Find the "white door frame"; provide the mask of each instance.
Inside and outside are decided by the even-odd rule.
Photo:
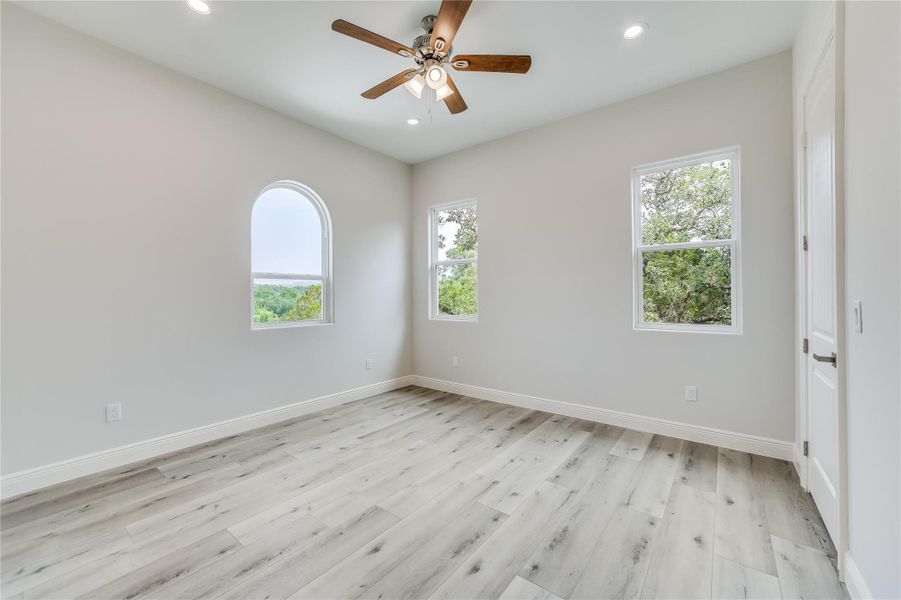
[[[804,108],[812,82],[831,46],[834,54],[835,68],[835,132],[834,177],[835,209],[836,295],[837,378],[839,461],[837,500],[838,510],[838,532],[833,532],[840,580],[845,581],[845,556],[847,552],[848,528],[847,491],[847,439],[846,364],[847,358],[846,329],[844,210],[844,153],[843,142],[844,120],[844,3],[836,2],[835,25],[826,37],[815,67],[810,72],[804,82],[801,106],[801,137],[797,151],[800,157],[799,182],[800,206],[799,215],[801,236],[808,237],[809,205],[807,178],[807,158],[806,141],[807,117]],[[799,265],[801,272],[798,300],[800,327],[799,349],[809,334],[808,285],[809,253],[802,250]],[[802,355],[799,377],[799,430],[803,436],[798,445],[809,439],[808,400],[808,355]],[[799,474],[803,488],[808,491],[808,458],[798,451]]]

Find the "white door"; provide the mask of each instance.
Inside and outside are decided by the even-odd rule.
[[[814,73],[804,103],[806,134],[806,175],[808,226],[807,276],[807,312],[809,345],[807,359],[808,487],[833,539],[838,541],[839,528],[840,442],[839,434],[840,412],[837,361],[843,357],[836,357],[838,328],[837,302],[836,185],[835,176],[836,124],[834,43],[829,48]]]

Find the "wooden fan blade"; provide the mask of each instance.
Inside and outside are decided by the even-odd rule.
[[[446,54],[449,50],[456,33],[473,0],[443,0],[433,28],[430,40],[430,47],[438,52],[442,52]]]
[[[452,78],[449,75],[447,79],[447,85],[455,92],[443,99],[449,110],[452,114],[457,114],[464,111],[468,108]]]
[[[389,51],[390,52],[404,56],[413,56],[413,50],[409,47],[389,39],[343,20],[339,19],[332,22],[332,29],[337,32]]]
[[[531,57],[528,55],[457,55],[453,57],[452,64],[455,70],[462,71],[475,71],[492,72],[515,73],[523,74],[529,71],[531,64]],[[466,66],[457,66],[461,62],[467,62]]]
[[[405,83],[411,78],[410,74],[415,73],[417,69],[408,69],[380,83],[361,94],[364,98],[371,99],[375,99],[389,91]]]

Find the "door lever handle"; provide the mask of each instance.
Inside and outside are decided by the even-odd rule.
[[[837,356],[834,352],[829,356],[820,356],[813,352],[812,356],[816,361],[820,362],[831,363],[833,367],[837,368]]]

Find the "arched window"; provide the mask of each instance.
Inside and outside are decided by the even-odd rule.
[[[265,188],[253,205],[251,230],[252,252],[252,328],[256,329],[329,323],[332,319],[331,274],[331,221],[325,204],[313,190],[299,183],[288,181],[279,181]]]

